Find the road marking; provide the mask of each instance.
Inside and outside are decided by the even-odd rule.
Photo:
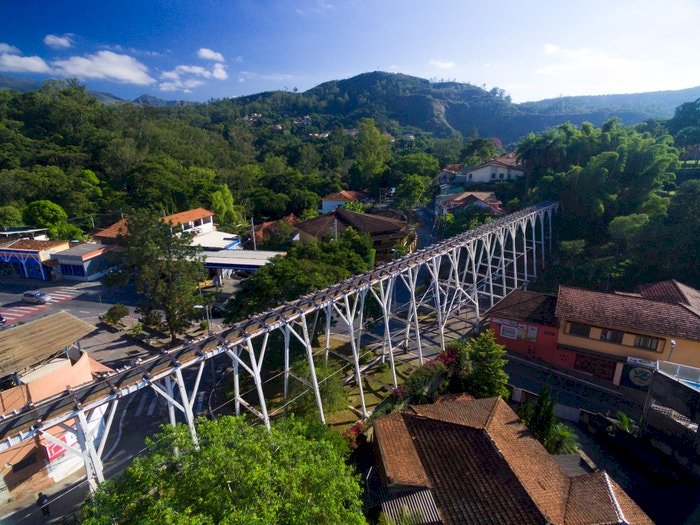
[[[135,417],[138,417],[142,412],[145,405],[145,403],[148,397],[147,392],[143,392],[140,402],[135,413]]]
[[[153,399],[148,408],[147,413],[148,416],[153,416],[158,404],[158,398],[156,394]]]
[[[93,312],[88,311],[79,311],[79,313],[84,314],[89,314]]]

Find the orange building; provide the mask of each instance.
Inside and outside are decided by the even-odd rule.
[[[66,391],[66,390],[92,381],[95,374],[112,370],[97,362],[80,349],[79,340],[94,331],[95,327],[65,312],[55,314],[0,332],[0,412],[3,416]],[[36,490],[62,479],[83,466],[83,462],[74,456],[66,453],[65,449],[37,436],[0,453],[0,501],[9,498],[16,489]],[[49,429],[50,434],[69,445],[75,445],[76,439],[75,434],[58,428]],[[94,429],[100,426],[103,410],[91,415],[89,426]],[[70,421],[66,423],[70,428],[74,423]]]

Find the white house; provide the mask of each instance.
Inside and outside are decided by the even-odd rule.
[[[161,218],[162,222],[175,226],[179,226],[183,232],[190,232],[196,235],[212,231],[215,229],[213,219],[214,213],[203,208],[197,208],[166,216]]]
[[[524,172],[522,166],[518,163],[514,152],[513,152],[491,159],[486,162],[476,166],[466,166],[458,176],[456,180],[467,185],[474,184],[492,183],[504,180],[512,180],[523,176]]]

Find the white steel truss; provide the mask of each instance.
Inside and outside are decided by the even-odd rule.
[[[119,400],[149,387],[167,403],[169,422],[175,426],[178,411],[187,425],[194,443],[198,444],[193,410],[206,361],[225,354],[232,363],[234,411],[238,415],[244,409],[269,428],[271,419],[288,407],[290,379],[300,382],[313,395],[320,419],[325,422],[321,383],[316,372],[317,360],[338,354],[331,347],[332,326],[336,323],[336,334],[348,340],[351,356],[342,356],[351,372],[344,379],[358,389],[359,407],[351,407],[363,418],[369,416],[363,382],[375,363],[388,361],[393,388],[398,386],[396,360],[399,353],[414,355],[422,365],[428,351],[434,353],[445,348],[447,323],[469,310],[471,324],[477,325],[483,312],[516,288],[528,286],[545,262],[545,247],[551,250],[554,214],[558,208],[558,203],[546,202],[506,216],[472,230],[381,265],[374,269],[242,321],[219,333],[206,336],[107,374],[92,382],[39,403],[0,417],[0,452],[37,435],[83,459],[91,488],[104,479],[102,460],[105,445]],[[379,356],[363,365],[363,329],[369,338],[366,325],[371,300],[382,319],[373,319],[373,326],[382,331]],[[283,376],[282,394],[284,402],[270,413],[271,381],[276,375]],[[105,413],[101,434],[88,426],[90,414],[99,408]],[[295,353],[308,363],[307,377],[292,371],[291,355]],[[59,428],[76,435],[79,449],[48,432]],[[325,343],[318,356],[313,353],[317,326],[325,334]],[[284,362],[275,369],[267,363],[279,348]],[[427,328],[437,329],[437,344],[424,339]],[[251,381],[250,389],[242,392],[243,383]]]

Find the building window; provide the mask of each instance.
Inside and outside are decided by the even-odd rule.
[[[569,334],[582,337],[589,337],[590,333],[590,326],[582,323],[571,322],[569,325]]]
[[[602,329],[600,337],[601,341],[617,344],[621,344],[623,339],[623,332],[617,331],[618,330]]]
[[[659,339],[653,337],[643,336],[635,336],[634,345],[636,347],[656,351],[658,347]]]
[[[85,276],[85,269],[82,265],[78,265],[60,264],[60,268],[62,275],[67,276],[78,276],[82,277]]]
[[[502,173],[500,174],[499,175],[499,179],[502,179],[500,180],[504,179],[504,174]]]
[[[496,173],[492,173],[491,175],[491,179],[494,180],[496,179]]]
[[[512,339],[516,339],[517,337],[517,331],[516,327],[512,326],[502,325],[500,331],[500,335],[505,338]]]
[[[527,331],[527,338],[529,341],[536,342],[537,338],[537,327],[534,327],[528,326]]]

